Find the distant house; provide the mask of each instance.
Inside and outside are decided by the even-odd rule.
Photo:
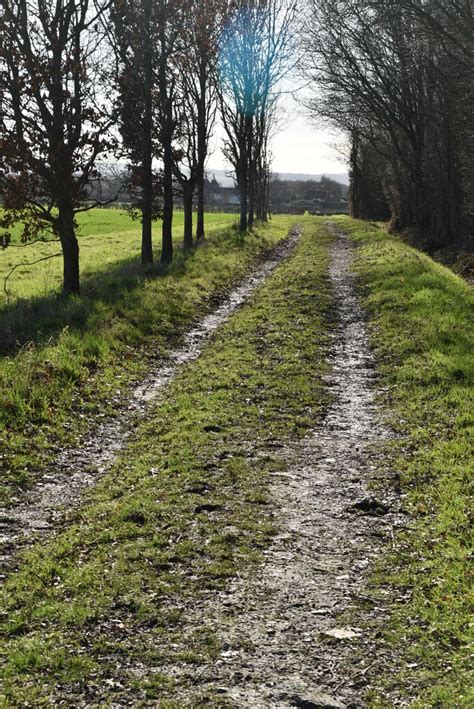
[[[338,213],[348,213],[347,189],[342,185],[328,178],[324,177],[318,182],[314,180],[306,181],[299,180],[293,182],[276,179],[271,183],[271,210],[277,213],[292,213],[301,214],[306,211],[317,214]]]
[[[213,180],[206,179],[205,186],[205,202],[207,205],[216,207],[221,206],[233,207],[239,205],[239,195],[237,189],[232,187],[222,187],[213,175]]]
[[[212,181],[206,178],[205,183],[205,196],[206,202],[218,201],[220,197],[221,187],[214,175]]]

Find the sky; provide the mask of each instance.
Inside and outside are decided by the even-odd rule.
[[[281,129],[273,139],[272,146],[273,162],[272,166],[273,172],[282,173],[301,173],[310,174],[333,173],[347,173],[347,163],[340,150],[344,148],[343,137],[331,132],[322,126],[314,125],[301,106],[289,95],[284,102],[284,110],[281,117]],[[209,161],[209,169],[221,170],[228,167],[219,148],[223,135],[222,127],[217,127],[214,139],[214,151]]]
[[[309,119],[294,113],[291,118],[287,119],[281,132],[273,139],[272,150],[274,158],[273,169],[276,172],[305,173],[311,174],[330,173],[340,173],[347,172],[347,164],[336,148],[342,148],[342,138],[326,130],[312,125]]]

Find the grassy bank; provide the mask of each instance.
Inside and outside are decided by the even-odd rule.
[[[391,424],[399,437],[391,454],[404,504],[411,515],[407,530],[396,541],[394,552],[377,573],[375,595],[386,587],[395,589],[397,598],[404,598],[392,609],[392,621],[383,638],[384,674],[373,681],[376,685],[373,701],[376,706],[387,706],[385,696],[397,696],[420,707],[466,707],[474,704],[469,643],[472,639],[472,546],[473,396],[474,346],[472,289],[447,269],[371,225],[340,218],[338,222],[358,244],[357,269],[359,281],[372,321],[372,337],[383,384],[389,389],[385,401]]]
[[[89,495],[87,503],[75,516],[69,528],[42,548],[34,548],[24,560],[20,572],[7,583],[3,599],[3,617],[7,640],[1,650],[4,663],[4,702],[8,705],[50,705],[62,701],[73,706],[79,703],[107,705],[122,702],[163,702],[160,706],[181,706],[167,664],[176,662],[184,670],[179,689],[185,693],[202,660],[219,655],[221,650],[215,637],[205,628],[190,636],[181,613],[184,606],[191,608],[204,589],[224,586],[243,564],[255,558],[274,530],[267,502],[267,473],[283,466],[272,451],[276,440],[283,443],[310,430],[326,399],[321,376],[327,371],[326,350],[328,344],[326,316],[331,301],[327,272],[329,239],[319,221],[306,220],[303,239],[291,259],[280,266],[249,304],[235,314],[214,338],[199,360],[185,368],[171,386],[165,401],[157,405],[111,472]],[[223,705],[220,696],[204,696],[202,706]]]
[[[122,261],[118,253],[113,264],[96,271],[85,279],[82,297],[64,300],[52,294],[20,301],[0,310],[0,496],[7,501],[31,484],[59,448],[76,439],[91,415],[106,409],[111,394],[126,387],[130,381],[145,371],[151,360],[162,355],[178,342],[185,329],[209,308],[220,295],[247,272],[258,257],[287,234],[292,221],[283,217],[274,220],[271,225],[259,227],[244,239],[231,227],[213,232],[205,245],[188,256],[179,251],[172,266],[163,272],[159,266],[144,273],[135,256]],[[93,237],[97,259],[101,252],[100,239]],[[105,252],[110,248],[109,235],[101,241]]]

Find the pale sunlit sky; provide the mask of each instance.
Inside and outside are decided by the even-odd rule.
[[[344,149],[344,137],[331,132],[322,126],[314,125],[301,106],[288,96],[284,102],[285,109],[282,113],[280,120],[281,129],[273,139],[272,144],[273,161],[272,168],[274,172],[315,174],[328,173],[347,173],[347,162],[341,153]],[[220,170],[228,167],[219,148],[223,135],[222,127],[217,127],[213,142],[214,153],[210,156],[208,170]]]
[[[347,171],[347,164],[336,148],[335,143],[341,145],[341,137],[330,133],[326,130],[316,128],[308,119],[295,115],[293,119],[288,120],[282,131],[273,139],[272,150],[274,158],[274,171],[279,172],[304,173],[341,173]]]

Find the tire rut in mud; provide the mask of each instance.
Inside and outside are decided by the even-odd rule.
[[[199,358],[204,348],[218,328],[226,322],[233,313],[250,299],[253,294],[267,279],[281,262],[290,256],[301,235],[301,228],[295,227],[288,236],[273,249],[266,260],[236,288],[229,295],[218,308],[206,316],[185,336],[183,346],[170,354],[166,361],[160,361],[126,399],[119,403],[116,417],[107,419],[91,430],[77,447],[64,450],[57,458],[53,471],[44,477],[17,506],[6,509],[0,508],[0,579],[15,571],[15,559],[20,549],[27,545],[53,534],[65,518],[65,514],[78,505],[85,490],[89,489],[103,476],[126,445],[138,423],[146,417],[150,404],[166,393],[166,389],[181,368]]]
[[[378,658],[366,658],[354,664],[354,641],[364,642],[363,631],[343,624],[337,617],[357,599],[384,539],[388,539],[402,522],[397,499],[376,500],[368,487],[383,445],[392,434],[382,425],[375,399],[377,388],[364,313],[356,296],[351,268],[353,248],[348,239],[328,223],[334,237],[330,270],[336,320],[330,356],[332,370],[326,381],[334,399],[323,420],[309,436],[277,452],[288,463],[286,471],[273,474],[272,495],[280,530],[256,575],[255,568],[231,583],[227,591],[206,595],[189,609],[183,623],[190,638],[197,627],[208,627],[219,639],[222,650],[218,660],[200,670],[196,679],[183,664],[159,669],[176,680],[177,685],[196,687],[182,692],[182,706],[194,706],[205,697],[222,697],[223,705],[259,709],[291,707],[364,707],[366,675]]]

